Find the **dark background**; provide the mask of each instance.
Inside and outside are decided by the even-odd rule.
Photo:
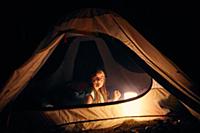
[[[129,0],[103,0],[99,1],[95,0],[91,1],[80,1],[74,0],[69,2],[70,1],[61,2],[57,1],[53,2],[45,1],[44,3],[35,1],[19,2],[14,3],[9,1],[1,6],[5,6],[1,10],[1,27],[0,62],[1,62],[0,69],[0,87],[2,87],[12,72],[27,60],[32,54],[40,42],[54,26],[58,21],[72,11],[82,8],[91,7],[110,9],[119,14],[129,22],[150,42],[173,61],[195,82],[199,85],[199,77],[200,67],[199,63],[200,59],[199,45],[199,16],[199,5],[190,1],[190,3],[178,2],[149,2]]]

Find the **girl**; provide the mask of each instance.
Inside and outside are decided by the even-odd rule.
[[[87,104],[96,103],[101,103],[110,101],[114,101],[118,100],[121,96],[121,94],[119,90],[115,90],[113,96],[113,100],[108,100],[109,94],[105,86],[105,80],[106,80],[104,71],[102,70],[97,70],[93,75],[92,73],[90,80],[91,80],[90,82],[92,91],[86,96],[86,102]]]

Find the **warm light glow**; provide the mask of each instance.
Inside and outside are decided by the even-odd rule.
[[[125,103],[123,106],[123,110],[122,108],[123,112],[123,114],[126,116],[136,116],[140,115],[141,111],[140,113],[141,109],[141,105],[138,99]],[[128,92],[124,93],[124,99],[127,99],[132,98],[137,96],[137,93],[135,92]]]
[[[141,97],[134,100],[128,101],[124,103],[120,104],[123,106],[120,106],[122,115],[125,116],[137,116],[135,117],[131,117],[135,120],[140,121],[147,120],[151,120],[159,118],[162,118],[163,120],[163,117],[151,117],[153,115],[165,115],[171,111],[168,109],[163,109],[160,105],[159,101],[166,99],[166,94],[169,95],[163,91],[165,90],[162,91],[162,94],[160,89],[152,89],[145,95]],[[125,99],[132,97],[137,96],[136,93],[132,92],[127,92],[124,94],[124,98],[127,98]],[[147,116],[145,117],[139,117],[141,116]],[[148,115],[149,117],[147,117]]]
[[[137,96],[137,93],[135,92],[125,92],[124,95],[124,99],[127,99],[132,98]]]

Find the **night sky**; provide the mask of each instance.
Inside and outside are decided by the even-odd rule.
[[[46,3],[28,1],[23,3],[9,3],[5,4],[6,8],[1,16],[1,32],[3,35],[1,36],[0,55],[1,64],[0,71],[0,86],[1,88],[11,73],[29,58],[40,42],[60,19],[62,18],[72,11],[82,8],[89,7],[94,7],[110,9],[119,14],[129,22],[150,42],[173,61],[199,85],[199,79],[200,67],[199,63],[200,59],[199,44],[199,21],[200,17],[197,3],[185,3],[161,2],[163,3],[138,2],[134,4],[134,1],[126,0],[130,2],[125,2],[114,0],[103,2],[96,2],[90,3],[86,1],[82,2],[76,0],[72,0],[73,3],[64,2]]]

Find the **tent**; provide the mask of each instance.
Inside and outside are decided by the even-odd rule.
[[[17,112],[23,116],[32,115],[31,119],[36,117],[43,121],[43,126],[64,125],[64,130],[71,130],[77,127],[75,123],[84,122],[81,129],[96,129],[112,127],[122,123],[127,119],[144,120],[149,120],[162,117],[177,109],[182,105],[196,118],[200,119],[200,99],[198,89],[190,79],[170,60],[160,52],[151,44],[135,29],[127,21],[117,14],[111,11],[98,9],[83,9],[69,15],[55,26],[51,33],[43,40],[30,59],[15,71],[10,78],[5,86],[1,89],[0,98],[0,110],[2,111],[10,104],[15,104],[19,110],[24,107],[26,111]],[[127,92],[134,92],[131,98],[126,99],[125,94],[122,100],[114,102],[88,105],[78,104],[80,99],[73,97],[79,90],[76,90],[76,85],[80,86],[80,82],[86,80],[90,72],[96,67],[104,68],[107,76],[107,85],[111,92],[116,87],[120,89],[123,94]],[[62,102],[60,99],[64,99]],[[24,121],[28,119],[24,118]]]

